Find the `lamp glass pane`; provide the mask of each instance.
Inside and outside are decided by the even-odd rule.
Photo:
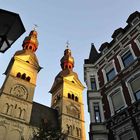
[[[4,41],[2,45],[1,47],[0,45],[0,50],[1,52],[5,51],[8,47],[7,43]]]

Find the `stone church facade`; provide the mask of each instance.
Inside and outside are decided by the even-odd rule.
[[[42,119],[46,119],[55,127],[61,126],[60,127],[62,131],[69,131],[67,139],[70,140],[85,140],[84,115],[84,109],[83,105],[82,92],[84,88],[75,72],[73,72],[74,63],[74,59],[71,55],[71,50],[68,48],[65,50],[64,55],[61,60],[61,64],[62,70],[56,77],[53,85],[50,91],[52,95],[52,100],[51,107],[48,107],[35,102],[33,102],[34,93],[36,85],[37,75],[41,68],[35,53],[38,47],[37,33],[34,29],[24,40],[22,45],[23,49],[15,53],[10,62],[5,72],[6,77],[4,82],[0,90],[0,140],[29,140],[33,138],[34,131],[36,131],[39,127]]]

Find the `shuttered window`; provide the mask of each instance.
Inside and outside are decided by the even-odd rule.
[[[124,105],[124,101],[120,90],[119,90],[115,91],[115,92],[111,94],[112,103],[113,105],[114,111],[117,111],[124,107],[125,103]]]
[[[140,77],[137,77],[136,79],[130,82],[131,87],[133,92],[134,93],[137,100],[139,100],[140,98]]]

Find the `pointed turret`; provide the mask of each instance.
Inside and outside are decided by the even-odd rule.
[[[25,37],[25,38],[22,45],[24,50],[32,50],[30,51],[35,52],[37,50],[38,46],[37,33],[37,32],[35,29],[31,31],[29,35],[30,36]]]

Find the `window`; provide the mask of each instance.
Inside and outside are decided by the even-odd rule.
[[[137,60],[137,57],[134,52],[131,44],[127,45],[129,46],[124,46],[121,51],[117,56],[121,69],[122,70],[127,67],[131,65],[129,64],[132,64],[133,63],[136,58]]]
[[[29,49],[32,49],[32,46],[29,46]]]
[[[122,57],[121,56],[124,67],[126,67],[130,65],[134,60],[134,58],[131,52],[129,51],[131,50],[127,51]]]
[[[68,94],[68,98],[71,98],[71,94],[69,92]]]
[[[136,25],[139,21],[139,18],[137,16],[134,20],[133,18],[132,25]]]
[[[76,101],[78,102],[78,97],[76,95],[75,100]]]
[[[26,76],[25,72],[21,77],[21,78],[25,80]]]
[[[72,98],[74,101],[74,94],[72,94]]]
[[[130,81],[130,85],[134,95],[138,101],[140,98],[140,76],[136,78],[132,81]]]
[[[137,39],[138,41],[140,44],[140,37],[139,35]]]
[[[93,105],[94,109],[95,121],[96,122],[101,122],[100,111],[99,107],[99,103],[94,103]]]
[[[108,72],[106,73],[107,79],[108,81],[112,80],[115,76],[116,74],[115,73],[115,69],[113,68]]]
[[[95,78],[93,77],[90,78],[91,86],[91,90],[96,91],[97,90]]]
[[[31,78],[29,76],[25,79],[29,82]]]
[[[115,76],[116,74],[115,69],[112,63],[108,65],[105,69],[107,81],[108,81],[112,80]]]
[[[123,98],[120,90],[119,89],[117,90],[110,95],[110,96],[112,103],[114,111],[117,112],[119,110],[120,110],[125,106]]]
[[[21,73],[19,71],[16,76],[19,78],[21,77]]]
[[[137,44],[137,46],[139,49],[140,51],[140,35],[136,38],[137,39],[133,41]]]

